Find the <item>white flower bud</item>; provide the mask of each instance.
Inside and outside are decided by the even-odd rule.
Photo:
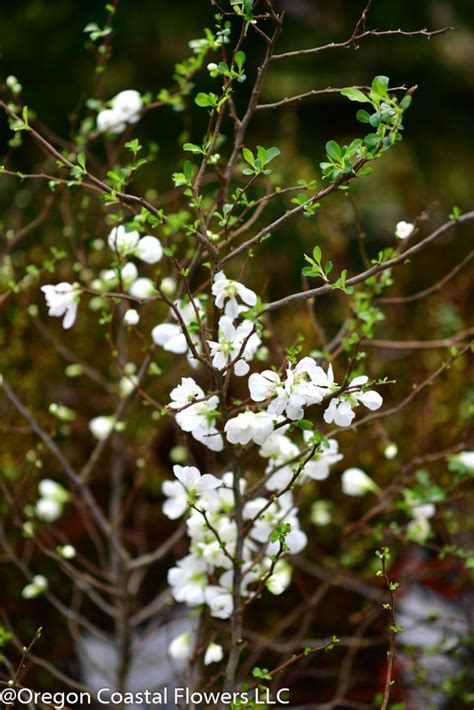
[[[187,631],[177,637],[170,643],[169,648],[169,652],[170,656],[176,660],[185,660],[189,659],[192,653],[191,632]]]
[[[160,261],[163,255],[163,250],[160,242],[156,237],[150,236],[146,236],[141,238],[136,248],[135,253],[137,257],[146,263],[150,264],[154,264]]]
[[[48,582],[46,578],[42,575],[34,575],[32,582],[24,587],[21,593],[23,598],[28,599],[34,598],[38,596],[48,589]]]
[[[351,496],[361,496],[370,491],[377,492],[380,490],[373,480],[363,471],[358,468],[348,468],[342,475],[342,489],[345,494]]]
[[[73,559],[76,555],[76,550],[72,545],[68,544],[57,548],[57,552],[65,559]]]
[[[156,291],[155,287],[153,283],[150,279],[146,278],[138,278],[132,285],[129,290],[130,295],[136,298],[144,300],[153,296],[156,295]]]
[[[123,320],[126,325],[131,326],[137,325],[140,319],[139,313],[134,309],[128,309],[124,315],[124,316]]]
[[[397,223],[395,230],[395,235],[398,239],[402,240],[406,239],[411,236],[415,228],[414,225],[405,221],[400,221],[402,222]]]
[[[114,428],[115,424],[115,419],[111,416],[99,416],[92,419],[89,423],[89,428],[92,434],[97,440],[101,441],[107,438],[110,434]]]
[[[171,277],[167,277],[162,280],[160,287],[162,292],[167,296],[171,296],[175,293],[177,285],[176,280]]]
[[[395,458],[397,456],[398,452],[398,446],[394,443],[389,443],[386,447],[384,451],[384,455],[386,459],[391,460]]]
[[[213,663],[219,662],[223,659],[224,655],[223,649],[221,645],[213,643],[210,643],[206,650],[204,657],[204,665],[209,665]]]
[[[53,522],[60,518],[63,509],[61,504],[57,501],[51,498],[40,498],[35,505],[35,510],[37,517],[45,522]]]

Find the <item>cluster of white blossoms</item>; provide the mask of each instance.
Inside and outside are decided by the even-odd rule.
[[[30,583],[25,586],[22,590],[21,594],[23,598],[28,599],[32,599],[42,594],[47,591],[48,587],[48,580],[42,575],[35,575],[32,579]]]
[[[194,438],[202,443],[212,451],[221,451],[223,447],[223,439],[215,425],[218,414],[219,397],[215,395],[207,397],[201,387],[190,377],[182,378],[181,383],[170,392],[171,401],[169,407],[174,410],[178,410],[176,416],[176,422],[183,431],[191,433]]]
[[[342,427],[350,426],[355,416],[354,408],[361,404],[373,411],[379,408],[383,401],[379,393],[373,390],[367,390],[368,376],[360,376],[351,380],[347,387],[341,388],[334,380],[333,368],[330,364],[326,373],[311,357],[304,357],[297,365],[288,365],[284,379],[275,371],[269,370],[252,374],[249,379],[249,389],[252,400],[256,402],[269,402],[267,413],[275,417],[285,415],[289,420],[296,421],[303,417],[305,407],[321,403],[324,399],[331,398],[323,416],[326,423],[333,423]]]
[[[198,363],[189,349],[189,338],[198,353],[201,349],[201,345],[197,331],[199,327],[199,323],[203,324],[205,321],[205,298],[200,298],[192,301],[178,300],[173,303],[173,307],[170,311],[169,320],[154,327],[151,333],[152,338],[154,342],[166,351],[176,354],[187,354],[191,365],[195,366]],[[185,335],[185,329],[188,333],[188,338]]]
[[[202,475],[196,467],[175,465],[173,469],[176,480],[163,482],[163,492],[167,498],[162,509],[166,516],[175,520],[189,512],[186,522],[190,543],[190,552],[168,571],[168,579],[174,599],[191,607],[206,605],[211,615],[225,620],[231,616],[233,609],[232,589],[234,569],[233,558],[236,552],[237,536],[237,524],[233,518],[234,506],[233,473],[225,472],[220,479],[210,473]],[[271,559],[279,553],[280,543],[271,540],[272,533],[284,522],[289,528],[285,538],[286,551],[290,554],[296,554],[303,549],[307,541],[306,535],[300,528],[292,495],[288,492],[272,502],[261,496],[248,501],[243,505],[243,519],[250,528],[243,543],[241,593],[243,597],[250,597],[261,579],[265,579],[265,586],[274,594],[281,594],[291,581],[291,571],[287,563],[281,559],[272,564]],[[240,493],[244,495],[246,486],[245,481],[240,479]]]
[[[183,377],[171,391],[167,409],[179,428],[212,452],[221,453],[226,444],[236,447],[256,447],[264,465],[257,487],[247,495],[247,472],[240,478],[239,489],[242,500],[240,530],[236,521],[234,474],[230,470],[216,475],[200,472],[195,466],[174,465],[174,479],[163,482],[163,513],[173,521],[185,516],[189,545],[188,553],[167,573],[173,599],[189,607],[206,606],[212,618],[227,619],[233,614],[235,557],[239,555],[240,595],[247,601],[267,589],[274,594],[281,594],[291,583],[291,567],[286,558],[299,553],[307,543],[306,534],[301,530],[294,497],[295,488],[311,481],[322,481],[328,478],[331,467],[342,459],[336,440],[316,436],[307,421],[299,425],[307,408],[321,405],[324,422],[349,427],[360,404],[372,411],[381,407],[382,397],[369,387],[368,376],[359,376],[341,385],[335,382],[332,365],[325,369],[310,356],[297,361],[292,359],[279,371],[268,369],[250,374],[248,381],[250,400],[230,412],[222,408],[219,393],[206,391],[192,376]],[[152,328],[151,337],[155,344],[176,355],[186,355],[191,366],[196,368],[204,359],[227,380],[231,374],[242,377],[247,375],[261,345],[262,324],[257,313],[258,298],[255,292],[220,271],[214,277],[211,288],[215,307],[222,313],[214,327],[208,320],[206,294],[171,300],[168,319]],[[110,232],[107,243],[117,257],[117,268],[104,271],[94,284],[100,293],[119,287],[138,299],[145,299],[165,290],[140,275],[131,257],[153,265],[163,257],[160,241],[153,236],[142,236],[132,225],[120,225]],[[347,469],[342,478],[343,491],[349,495],[359,495],[378,488],[366,474],[358,469]],[[124,425],[110,416],[97,416],[89,424],[92,435],[101,442]],[[178,659],[190,658],[194,643],[194,630],[190,629],[172,641],[169,654]],[[134,363],[126,363],[118,388],[120,397],[128,397],[139,384]],[[222,658],[222,648],[216,644],[210,644],[205,662],[216,662]],[[78,307],[68,288],[69,300],[58,305],[53,315],[63,315],[67,308]],[[139,322],[139,312],[131,307],[124,315],[125,325],[132,326]],[[326,510],[313,511],[318,524],[327,524],[331,514]]]
[[[131,225],[118,225],[110,231],[107,241],[108,245],[117,257],[119,262],[116,268],[101,271],[98,278],[94,279],[91,284],[92,288],[100,293],[109,292],[117,288],[123,289],[136,299],[145,300],[157,294],[154,283],[148,278],[139,276],[139,272],[135,263],[125,259],[136,258],[146,264],[154,265],[162,259],[163,251],[160,241],[156,237],[149,235],[143,236]],[[56,285],[45,285],[40,288],[44,292],[49,315],[55,317],[63,317],[63,328],[68,329],[75,324],[80,297],[80,284],[74,283],[62,282]],[[140,315],[134,309],[134,315],[126,314],[125,323],[132,325],[137,324]],[[168,289],[173,285],[168,283]]]
[[[97,128],[99,132],[121,133],[126,130],[127,125],[137,123],[140,117],[143,107],[143,103],[139,92],[135,90],[124,90],[115,96],[110,103],[110,108],[100,111],[97,116]]]
[[[45,522],[53,522],[58,519],[62,514],[65,503],[69,500],[69,493],[58,483],[50,479],[44,479],[40,481],[38,488],[40,495],[35,505],[34,512],[39,519]]]
[[[275,594],[282,593],[291,582],[291,568],[284,556],[299,553],[307,543],[306,535],[300,528],[293,493],[294,484],[326,480],[332,466],[343,458],[334,439],[318,441],[305,423],[303,432],[293,425],[304,417],[306,407],[323,404],[326,422],[348,427],[355,416],[354,409],[361,404],[371,410],[379,408],[383,400],[378,393],[369,389],[367,376],[356,377],[342,387],[335,382],[331,365],[326,372],[312,357],[304,357],[298,362],[290,362],[283,373],[270,370],[251,374],[248,380],[250,398],[255,404],[227,418],[219,409],[221,401],[216,393],[208,393],[191,377],[186,377],[171,391],[168,410],[173,413],[178,426],[212,451],[222,452],[225,442],[238,447],[257,445],[259,454],[267,462],[256,497],[246,496],[246,478],[242,477],[239,483],[243,504],[242,515],[245,534],[239,554],[241,561],[240,595],[247,599],[265,587]],[[238,528],[235,516],[233,472],[228,471],[219,476],[201,473],[196,467],[174,465],[175,479],[163,482],[164,514],[172,520],[185,516],[190,545],[189,553],[169,571],[168,578],[174,600],[190,607],[207,606],[212,617],[228,619],[233,611],[233,579],[238,536]],[[198,353],[210,352],[214,368],[241,376],[249,373],[249,364],[261,344],[258,317],[244,318],[247,311],[257,305],[257,295],[239,282],[228,279],[221,270],[214,278],[211,289],[216,308],[225,311],[218,321],[217,340],[199,341],[206,322],[205,301],[175,301],[169,321],[156,326],[151,333],[155,343],[176,354],[189,353],[189,338]],[[192,646],[192,630],[172,641],[170,653],[176,657],[189,657]],[[342,484],[350,495],[361,495],[363,490],[351,490],[346,475]]]

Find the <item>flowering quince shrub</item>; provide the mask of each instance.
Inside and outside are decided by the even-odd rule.
[[[29,500],[7,482],[8,500],[15,500],[12,530],[2,530],[3,552],[25,578],[21,594],[26,601],[42,597],[82,633],[111,639],[118,652],[113,684],[120,692],[129,687],[135,639],[172,614],[189,619],[189,628],[168,639],[165,651],[182,669],[188,664],[194,690],[211,686],[231,692],[266,684],[322,649],[337,653],[337,631],[306,644],[309,629],[291,627],[318,603],[299,583],[304,605],[274,617],[275,635],[259,626],[253,610],[276,596],[290,600],[297,592],[294,575],[311,574],[328,584],[338,573],[354,589],[369,589],[368,583],[353,581],[361,559],[347,550],[344,573],[313,559],[313,541],[332,525],[342,540],[349,529],[336,504],[342,498],[373,501],[356,527],[368,531],[377,515],[385,516],[370,538],[382,583],[367,595],[390,620],[381,661],[379,706],[387,709],[393,684],[393,662],[399,632],[393,598],[397,585],[389,576],[390,544],[435,544],[432,522],[452,491],[466,483],[474,469],[473,454],[461,438],[439,454],[431,451],[417,463],[396,464],[404,446],[390,441],[380,421],[423,396],[426,388],[468,356],[470,330],[451,338],[445,361],[396,405],[384,407],[385,393],[396,390],[389,359],[374,371],[367,351],[384,317],[383,298],[401,270],[455,227],[474,220],[474,213],[456,210],[442,226],[426,233],[418,220],[394,224],[390,247],[367,257],[363,270],[353,275],[324,258],[319,244],[300,256],[303,290],[292,289],[290,278],[266,272],[266,254],[278,229],[315,216],[330,195],[343,199],[357,180],[370,180],[373,163],[398,146],[415,89],[392,89],[388,77],[376,76],[364,87],[340,87],[363,129],[345,146],[330,136],[312,180],[282,185],[284,157],[278,148],[254,145],[248,130],[256,113],[302,99],[289,97],[269,107],[261,99],[262,86],[273,65],[301,52],[277,53],[285,19],[276,1],[232,0],[215,9],[213,24],[200,39],[190,41],[191,57],[176,66],[173,86],[154,95],[123,87],[113,98],[90,98],[72,144],[45,131],[11,80],[1,105],[12,134],[12,153],[1,170],[5,180],[43,180],[48,200],[44,220],[66,195],[79,202],[78,220],[91,222],[87,240],[56,243],[45,263],[30,266],[21,277],[11,265],[10,299],[28,299],[28,313],[57,354],[67,360],[66,377],[79,383],[75,397],[62,396],[61,385],[44,382],[60,399],[37,413],[29,395],[3,371],[3,401],[9,419],[16,415],[36,442],[27,453],[27,465],[41,473],[36,498]],[[152,165],[152,151],[142,145],[140,125],[146,114],[161,108],[205,116],[206,132],[183,139],[169,178],[173,186],[172,201],[143,196],[133,188],[137,172]],[[348,313],[331,341],[317,324],[292,341],[280,326],[299,309],[313,310],[323,296],[344,300]],[[148,490],[162,536],[153,547],[142,537],[140,487],[146,488],[154,437],[160,428],[168,432],[163,481]],[[383,432],[385,462],[394,462],[395,479],[387,485],[374,469],[367,472],[342,435],[355,431],[362,442],[372,426]],[[43,168],[27,174],[13,169],[16,146],[37,144],[46,156]],[[110,59],[109,39],[116,9],[113,3],[104,29],[85,29],[100,49],[101,73]],[[453,474],[448,492],[435,483],[422,463],[440,460]],[[89,543],[76,549],[66,531],[74,509]],[[368,7],[344,47],[352,47],[378,31],[365,29]],[[248,40],[260,41],[263,53],[257,73],[246,58]],[[273,644],[285,658],[271,670],[256,665]],[[89,401],[79,393],[86,377],[100,394]],[[469,551],[453,545],[448,552],[469,565]],[[201,75],[214,84],[212,92],[197,91]],[[94,343],[87,358],[79,354],[81,338]],[[267,278],[278,280],[278,300],[272,300]],[[347,678],[336,689],[336,703],[343,702]],[[75,679],[51,669],[57,680],[74,685]],[[109,479],[105,498],[98,485],[105,470]],[[108,165],[101,164],[100,144],[107,146]],[[272,203],[274,217],[266,222],[264,209]],[[373,617],[354,634],[360,640]],[[210,664],[219,664],[215,674],[205,671]]]

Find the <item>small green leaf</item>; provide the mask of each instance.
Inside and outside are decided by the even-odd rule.
[[[195,102],[198,106],[203,107],[210,107],[212,108],[216,106],[217,102],[217,96],[212,92],[208,94],[203,92],[199,92],[195,98]]]
[[[348,87],[341,90],[341,94],[350,100],[361,103],[370,103],[370,98],[360,90],[354,87]]]
[[[235,61],[239,71],[242,71],[246,58],[246,54],[242,51],[238,51],[235,55]]]
[[[199,146],[195,144],[189,143],[185,143],[183,146],[183,150],[186,151],[191,152],[194,154],[205,154],[205,151]]]
[[[370,121],[370,114],[366,111],[361,109],[357,111],[356,117],[359,122],[364,123],[369,123]]]
[[[371,87],[371,93],[378,97],[386,97],[387,95],[389,83],[389,77],[382,75],[377,75],[373,80]]]
[[[341,161],[342,155],[342,149],[336,141],[332,140],[325,144],[326,150],[328,157],[337,162]]]
[[[255,165],[255,158],[251,150],[247,148],[244,147],[242,151],[244,159],[245,159],[247,163],[251,165],[253,168]]]

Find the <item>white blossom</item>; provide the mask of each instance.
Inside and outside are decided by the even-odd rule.
[[[193,649],[192,638],[192,634],[190,629],[173,639],[169,646],[168,650],[171,657],[176,660],[187,660],[191,657]]]
[[[265,584],[266,588],[274,595],[280,595],[287,589],[291,582],[292,572],[290,565],[284,560],[278,560],[275,566],[272,574]]]
[[[302,469],[302,476],[315,480],[322,481],[328,478],[330,471],[330,467],[342,459],[343,455],[339,453],[337,440],[329,439],[327,443],[328,447],[323,447]]]
[[[69,494],[62,485],[51,479],[42,479],[38,485],[38,489],[41,496],[45,498],[56,500],[61,503],[64,503],[69,500]]]
[[[200,399],[205,397],[204,391],[196,383],[193,378],[187,377],[183,377],[180,384],[173,389],[170,394],[171,401],[169,406],[173,409],[180,409],[194,402],[196,399]],[[191,429],[184,429],[187,431],[191,431]]]
[[[332,370],[330,366],[327,374],[311,357],[304,357],[294,368],[290,364],[286,371],[286,378],[283,382],[278,374],[270,370],[252,374],[249,379],[249,387],[251,398],[255,401],[263,401],[271,399],[268,409],[268,413],[279,415],[286,413],[289,419],[296,420],[301,419],[304,413],[303,407],[319,403],[328,392],[333,383]]]
[[[330,502],[329,504],[328,501],[321,500],[319,501],[315,501],[312,506],[310,515],[312,523],[318,526],[325,526],[329,524],[332,519]]]
[[[63,486],[51,479],[42,479],[38,485],[38,489],[40,496],[35,505],[34,511],[37,517],[45,522],[53,522],[58,519],[62,514],[64,505],[69,499],[69,494]]]
[[[382,404],[383,400],[380,394],[373,390],[365,391],[361,388],[368,383],[368,376],[360,376],[355,378],[349,383],[347,392],[338,397],[333,398],[330,402],[323,416],[326,423],[334,423],[339,426],[344,427],[350,426],[355,416],[353,409],[360,403],[371,411],[377,410]]]
[[[354,467],[346,470],[342,475],[341,479],[343,492],[347,495],[356,497],[357,496],[361,496],[369,492],[379,492],[379,488],[375,483],[365,472],[358,468]]]
[[[463,451],[456,454],[451,459],[460,463],[464,466],[470,471],[474,471],[474,451]]]
[[[209,608],[211,616],[222,619],[230,618],[233,612],[232,582],[233,576],[231,569],[220,576],[218,585],[208,585],[205,591],[205,601]]]
[[[123,320],[126,325],[131,326],[138,324],[140,317],[138,311],[134,309],[129,309],[125,312]]]
[[[356,414],[352,409],[350,401],[338,398],[334,398],[330,402],[323,415],[325,422],[329,424],[333,422],[337,425],[343,427],[349,427]]]
[[[177,286],[176,280],[172,277],[165,277],[160,284],[160,288],[163,293],[168,296],[172,296],[175,293]]]
[[[104,109],[97,114],[97,130],[102,133],[106,132],[115,133],[122,133],[126,128],[126,124],[119,116],[116,112],[111,109]]]
[[[141,238],[138,243],[134,252],[137,257],[144,262],[150,264],[154,264],[160,261],[163,255],[163,250],[160,242],[156,237],[147,235]]]
[[[222,436],[215,426],[210,425],[212,424],[208,424],[193,430],[192,435],[195,439],[212,451],[217,452],[222,451],[224,444]]]
[[[397,223],[395,230],[395,235],[398,239],[402,240],[406,239],[411,236],[415,228],[413,224],[405,221],[401,221]]]
[[[428,519],[424,517],[416,517],[408,523],[407,528],[407,535],[408,539],[412,540],[421,544],[423,544],[427,540],[431,533],[431,527],[430,523]]]
[[[371,411],[377,410],[383,404],[383,400],[380,394],[372,389],[368,391],[353,392],[352,395],[355,399]],[[349,389],[356,387],[362,387],[368,383],[368,376],[360,376],[353,379],[349,384]]]
[[[239,310],[243,309],[238,305],[237,297],[246,305],[243,310],[247,310],[247,308],[255,306],[257,302],[257,297],[255,293],[237,281],[231,280],[226,277],[222,270],[215,275],[212,287],[212,292],[216,306],[221,309],[225,307],[225,315],[234,320],[239,314]]]
[[[61,503],[51,498],[40,498],[35,505],[35,513],[37,517],[45,522],[53,522],[61,517],[63,511],[63,507]]]
[[[139,383],[139,379],[134,373],[130,372],[131,373],[127,373],[120,379],[118,387],[120,397],[125,398],[129,396],[135,390]]]
[[[397,456],[398,452],[398,446],[394,443],[388,443],[384,450],[384,455],[387,460],[392,460]]]
[[[168,497],[163,506],[163,511],[168,518],[172,519],[176,519],[182,516],[188,508],[189,502],[195,501],[195,498],[222,485],[222,481],[210,474],[206,474],[202,475],[196,467],[174,465],[173,472],[178,481],[164,481],[162,487],[162,491]]]
[[[183,431],[191,432],[194,438],[202,443],[213,451],[221,451],[223,447],[223,438],[214,425],[217,414],[219,400],[218,396],[205,397],[204,391],[198,386],[192,378],[182,378],[181,384],[174,388],[170,394],[171,399],[170,408],[182,410],[176,416],[176,421]],[[203,399],[194,404],[190,404],[196,399]]]
[[[194,555],[190,554],[177,562],[177,565],[168,571],[167,579],[171,587],[171,591],[173,596],[176,601],[185,603],[189,606],[196,606],[205,602],[205,593],[208,588],[208,582],[206,572],[207,566],[205,560],[196,558]]]
[[[257,334],[252,332],[254,328],[254,324],[250,321],[245,321],[236,327],[230,317],[226,316],[222,316],[219,321],[219,341],[209,341],[210,350],[213,358],[212,363],[217,369],[222,370],[226,368],[229,364],[233,362],[234,373],[238,376],[246,375],[249,370],[248,360],[252,360],[261,342],[260,338]]]
[[[45,285],[40,288],[45,295],[46,303],[49,309],[48,314],[54,317],[60,317],[64,316],[63,325],[64,329],[70,329],[74,324],[76,319],[79,300],[79,288],[77,284],[71,284],[67,282],[62,282],[56,285]]]
[[[432,503],[428,502],[423,504],[418,504],[413,507],[411,511],[413,518],[423,518],[428,519],[434,516],[436,512],[436,506]]]
[[[140,239],[140,233],[127,225],[117,225],[110,231],[107,241],[110,249],[119,255],[124,256],[133,253],[137,246]]]
[[[176,323],[163,323],[154,327],[151,333],[153,341],[167,351],[177,354],[183,354],[188,352],[188,343],[182,329],[181,325]],[[188,328],[197,322],[196,310],[199,314],[200,318],[204,318],[204,312],[202,304],[198,301],[191,302],[179,301],[175,301],[174,306],[177,310],[184,324]],[[198,338],[189,333],[195,346],[199,346]],[[174,320],[178,320],[175,310],[171,308],[170,315]]]
[[[201,474],[197,468],[192,466],[182,466],[177,464],[173,468],[173,473],[187,491],[188,495],[192,498],[200,495],[209,490],[212,490],[221,486],[223,482],[211,474]]]
[[[247,445],[251,440],[260,445],[263,444],[273,431],[273,417],[265,412],[257,412],[247,411],[239,414],[235,417],[228,420],[224,428],[228,441],[233,444]]]
[[[135,90],[124,90],[115,96],[111,103],[111,108],[100,111],[97,116],[97,128],[99,132],[121,133],[126,129],[127,125],[135,123],[139,120],[143,106],[143,103],[139,93]]]
[[[122,266],[120,268],[120,273],[123,284],[125,288],[129,288],[138,278],[138,270],[136,266],[133,262],[127,262]]]
[[[114,428],[116,423],[114,416],[108,416],[103,415],[93,418],[89,423],[89,428],[92,434],[97,440],[101,441],[106,439],[110,435]]]
[[[207,648],[204,657],[204,665],[209,665],[213,663],[219,662],[223,659],[224,655],[223,649],[221,645],[214,643],[210,643]]]
[[[153,297],[156,293],[156,289],[153,283],[150,279],[145,277],[141,277],[134,282],[129,289],[129,293],[132,297],[143,300]]]
[[[118,93],[112,101],[112,108],[121,119],[128,123],[134,123],[138,122],[143,107],[143,103],[139,92],[135,90],[125,90]]]
[[[27,599],[31,599],[36,597],[40,595],[45,592],[48,588],[48,582],[46,578],[42,575],[35,575],[30,583],[24,587],[21,593],[23,598]]]
[[[68,544],[65,545],[57,548],[57,552],[65,559],[72,559],[77,555],[76,550],[72,545]]]

